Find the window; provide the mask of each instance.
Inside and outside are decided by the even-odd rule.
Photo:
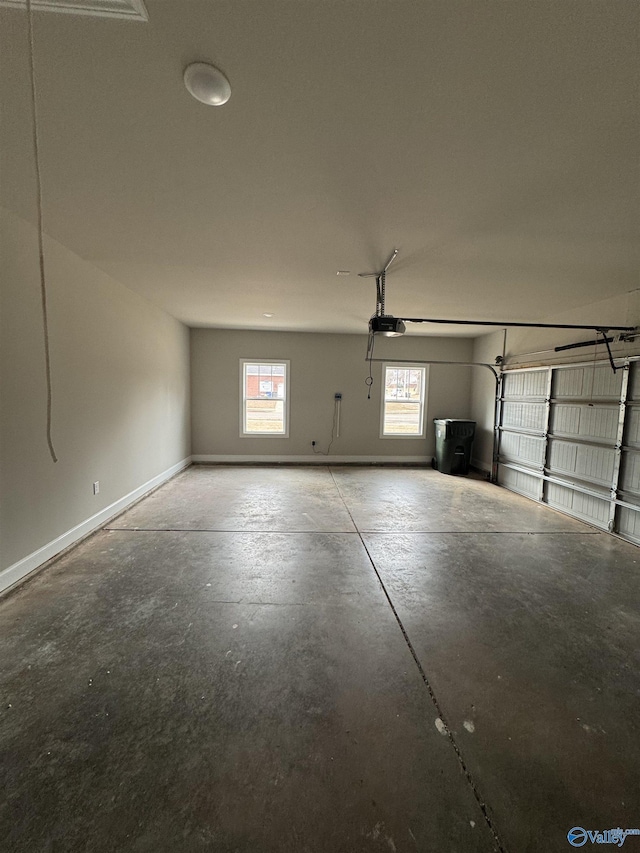
[[[408,364],[399,366],[384,365],[384,386],[382,398],[382,414],[381,437],[400,437],[407,438],[424,436],[424,422],[426,375],[426,367]]]
[[[287,437],[289,428],[288,421],[288,391],[289,361],[272,362],[242,359],[240,363],[241,389],[241,436],[250,436],[259,435]]]

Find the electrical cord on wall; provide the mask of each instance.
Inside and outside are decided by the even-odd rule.
[[[330,453],[331,447],[335,439],[338,419],[338,415],[340,403],[340,399],[334,399],[334,407],[331,437],[328,446],[327,451],[325,452],[318,450],[314,445],[313,450],[314,454],[328,456]]]
[[[34,59],[34,48],[32,6],[31,0],[26,0],[29,44],[29,70],[30,78],[33,146],[36,182],[37,217],[40,285],[43,332],[43,337],[45,356],[46,394],[46,435],[49,452],[54,463],[58,461],[53,444],[51,432],[52,412],[52,387],[47,302],[47,291],[44,260],[42,185],[40,167]]]

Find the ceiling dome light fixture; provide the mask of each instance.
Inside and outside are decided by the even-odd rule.
[[[184,82],[187,89],[194,98],[207,105],[217,106],[225,104],[231,96],[231,86],[225,75],[218,69],[212,65],[200,62],[189,64],[184,72]]]

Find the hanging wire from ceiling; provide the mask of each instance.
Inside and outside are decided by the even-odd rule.
[[[40,166],[35,73],[32,4],[31,0],[26,0],[28,28],[29,52],[29,69],[31,96],[32,131],[36,184],[37,218],[40,288],[42,312],[43,337],[45,356],[46,396],[46,437],[49,451],[51,458],[54,463],[58,461],[52,439],[52,389],[47,300],[47,290],[44,257],[42,183]]]
[[[376,281],[376,302],[375,317],[384,317],[386,309],[385,305],[386,293],[386,273],[398,254],[398,248],[394,249],[382,270],[380,272],[368,273],[359,273],[359,277],[371,278],[372,276]],[[375,344],[375,335],[370,326],[367,344],[367,349],[366,360],[369,364],[369,373],[365,380],[365,383],[368,389],[367,399],[371,400],[371,392],[374,381],[372,369],[372,362]]]
[[[368,389],[367,399],[371,400],[371,389],[374,382],[372,370],[372,361],[374,353],[375,341],[375,336],[371,331],[368,337],[366,361],[368,361],[369,367],[369,373],[365,380],[365,384]]]

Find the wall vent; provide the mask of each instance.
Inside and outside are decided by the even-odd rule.
[[[148,16],[143,0],[32,0],[31,4],[33,11],[47,11],[88,16],[95,16],[142,21],[148,21]],[[0,0],[0,6],[23,9],[27,6],[25,0]]]

